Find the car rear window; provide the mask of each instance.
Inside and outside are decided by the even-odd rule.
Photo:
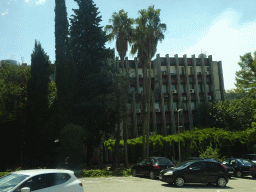
[[[172,162],[167,158],[160,158],[158,159],[154,159],[153,162],[159,164],[172,164]]]
[[[247,160],[241,159],[239,160],[244,164],[252,165],[253,163]]]

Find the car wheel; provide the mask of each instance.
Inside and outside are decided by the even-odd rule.
[[[177,178],[176,176],[175,182],[174,182],[177,187],[182,187],[185,183],[184,179],[183,178],[183,177],[178,176]]]
[[[236,174],[237,177],[239,178],[243,177],[243,175],[241,171],[237,171]]]
[[[226,182],[225,178],[221,177],[219,179],[218,177],[217,184],[218,186],[222,188],[226,186],[227,182]]]
[[[150,171],[150,175],[149,173],[150,177],[150,179],[156,179],[155,173],[152,171]]]
[[[132,171],[132,176],[135,177],[137,176],[136,171],[134,168]]]

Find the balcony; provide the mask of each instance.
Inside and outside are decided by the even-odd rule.
[[[177,83],[177,79],[176,75],[171,75],[171,80],[173,84],[176,84]]]
[[[165,112],[166,124],[170,124],[171,122],[171,116],[170,112]]]
[[[197,75],[198,81],[198,83],[202,83],[203,76],[201,75]]]
[[[195,93],[191,93],[191,101],[195,101],[196,99],[196,94]]]
[[[199,93],[199,96],[200,100],[204,100],[204,93]]]
[[[162,58],[160,59],[161,65],[162,66],[166,66],[167,65],[166,58]]]
[[[180,75],[180,79],[182,85],[183,84],[186,82],[185,77],[185,75]]]
[[[137,83],[136,82],[136,78],[132,78],[130,85],[132,87],[136,87]]]
[[[162,78],[162,82],[163,84],[167,84],[168,82],[168,80],[167,75],[163,75]]]
[[[135,68],[135,61],[133,60],[129,60],[128,63],[129,67],[131,68]]]
[[[187,62],[188,66],[192,66],[192,58],[187,58]]]
[[[194,75],[189,75],[189,82],[190,84],[194,84]]]
[[[161,101],[161,97],[160,93],[154,93],[155,100],[156,102],[159,101],[157,102]]]
[[[206,75],[206,82],[210,84],[211,82],[211,80],[210,75]]]
[[[156,122],[157,124],[161,124],[162,122],[162,117],[161,112],[157,112],[156,115]]]

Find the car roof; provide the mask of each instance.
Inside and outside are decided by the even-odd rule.
[[[13,172],[12,173],[18,174],[22,174],[32,176],[40,174],[51,173],[63,173],[74,174],[74,172],[70,170],[60,169],[32,169],[28,170],[24,170]]]
[[[164,158],[169,159],[166,157],[148,157],[153,159],[158,158]]]

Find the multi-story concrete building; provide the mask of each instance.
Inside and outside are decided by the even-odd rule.
[[[158,54],[156,59],[151,62],[151,77],[152,93],[150,114],[151,118],[150,123],[150,134],[154,133],[165,135],[177,133],[177,127],[178,115],[180,120],[181,131],[193,129],[197,105],[201,102],[204,101],[224,100],[224,84],[221,61],[212,61],[212,57],[210,54],[207,59],[204,54],[201,54],[200,58],[195,58],[194,54],[190,59],[185,55],[182,57],[178,57],[177,53],[174,57],[169,57],[168,53],[166,57],[162,57]],[[140,100],[143,89],[143,75],[141,63],[136,58],[133,60],[129,60],[126,56],[124,64],[125,69],[130,72],[130,76],[132,79],[130,86],[130,90],[128,107],[130,111],[130,119],[131,125],[129,129],[129,138],[142,135],[141,112]],[[116,56],[116,63],[119,63],[119,67],[122,68],[121,61],[120,62]],[[184,109],[178,114],[177,109]]]

